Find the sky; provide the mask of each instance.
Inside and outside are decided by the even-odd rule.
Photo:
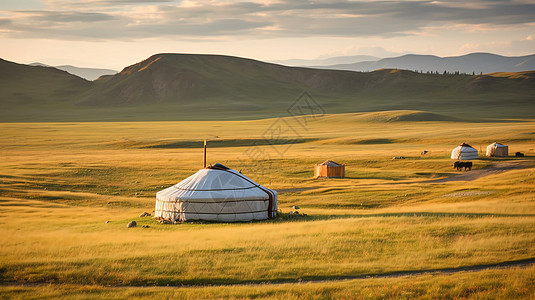
[[[317,0],[313,1],[263,0],[226,1],[196,0],[173,1],[169,0],[0,0],[0,58],[21,63],[39,62],[51,65],[69,64],[81,67],[109,68],[118,70],[143,60],[156,53],[197,53],[230,55],[269,61],[292,59],[314,59],[350,55],[370,55],[380,57],[391,57],[411,53],[444,56],[456,56],[476,52],[488,52],[508,56],[521,56],[535,53],[535,1],[529,0],[375,1]]]

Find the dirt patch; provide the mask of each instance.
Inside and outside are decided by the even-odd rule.
[[[278,194],[290,193],[294,193],[306,191],[314,189],[317,189],[314,187],[310,187],[312,188],[296,188],[282,189],[278,189],[276,190]]]
[[[452,193],[442,196],[443,197],[464,197],[473,196],[486,195],[494,193],[495,192],[489,191],[465,191],[463,192],[456,192]]]
[[[462,174],[456,175],[452,177],[429,181],[429,183],[438,183],[454,181],[472,181],[483,177],[500,173],[511,170],[518,169],[523,169],[529,167],[527,163],[523,161],[517,161],[513,162],[497,162],[492,165],[488,168],[482,169],[478,169],[470,171],[463,172]]]

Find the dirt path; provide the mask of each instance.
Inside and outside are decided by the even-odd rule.
[[[349,276],[335,276],[317,277],[301,279],[286,279],[271,281],[256,281],[229,283],[218,283],[220,282],[192,284],[187,283],[175,286],[159,286],[159,288],[179,288],[198,287],[221,286],[243,286],[266,285],[274,285],[300,283],[325,283],[349,280],[391,278],[395,278],[407,276],[414,276],[426,274],[452,274],[462,272],[474,272],[492,269],[502,269],[515,267],[526,268],[533,266],[535,263],[535,258],[527,258],[527,259],[508,261],[498,263],[470,266],[466,266],[447,268],[426,269],[422,270],[402,271],[395,271],[390,273],[380,274],[369,274]],[[0,282],[0,286],[23,286],[32,287],[50,285],[50,283],[38,282],[34,283],[14,282]],[[133,286],[110,286],[110,288],[137,288],[156,287],[153,285],[137,285]]]
[[[290,193],[294,193],[316,189],[316,187],[309,187],[305,188],[295,188],[281,189],[277,189],[277,193],[279,194]]]
[[[477,169],[470,171],[462,171],[462,173],[448,178],[438,179],[439,180],[427,181],[430,183],[438,183],[454,181],[472,181],[477,179],[483,177],[496,174],[510,170],[527,168],[529,166],[526,161],[515,161],[511,162],[498,162],[494,163],[491,167],[483,169]]]

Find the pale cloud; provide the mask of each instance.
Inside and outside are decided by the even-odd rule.
[[[493,41],[485,43],[468,43],[461,46],[459,50],[460,53],[481,52],[488,52],[488,49],[494,49],[495,52],[499,52],[505,55],[510,55],[514,56],[518,53],[533,53],[535,49],[535,41],[529,35],[527,38],[519,40],[501,41]]]
[[[393,1],[371,0],[362,1],[332,0],[299,1],[279,0],[157,0],[42,0],[40,5],[28,5],[38,0],[24,0],[27,5],[0,5],[0,57],[25,62],[39,61],[50,64],[78,63],[89,66],[95,62],[118,69],[159,52],[216,53],[268,60],[276,60],[362,54],[383,57],[396,56],[407,53],[430,54],[441,56],[461,55],[471,52],[491,52],[507,55],[522,55],[534,53],[535,7],[533,0],[495,0]]]
[[[45,0],[47,10],[23,11],[3,11],[0,20],[1,32],[13,38],[23,38],[39,36],[44,38],[81,40],[90,39],[132,39],[154,37],[181,38],[216,38],[222,35],[231,38],[264,38],[326,36],[343,37],[391,37],[424,34],[427,27],[460,26],[468,25],[465,30],[482,30],[494,26],[510,26],[531,24],[535,10],[535,4],[510,1],[371,1],[364,2],[334,1],[296,2],[292,1],[250,1],[246,2],[197,0],[180,1],[150,0],[127,1],[95,0],[69,1]]]
[[[156,4],[171,3],[175,2],[179,3],[182,1],[166,0],[40,0],[46,6],[48,10],[67,10],[80,9],[103,10],[107,10],[111,8],[118,8],[126,6],[147,5]]]
[[[509,43],[509,46],[508,53],[512,53],[510,54],[513,55],[516,53],[531,53],[535,52],[535,39],[533,39],[532,34],[525,39],[521,40],[514,40]]]

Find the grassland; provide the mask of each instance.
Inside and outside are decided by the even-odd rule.
[[[225,121],[78,123],[0,123],[0,244],[0,292],[4,298],[185,298],[442,298],[529,298],[535,296],[535,267],[526,266],[443,273],[440,269],[474,267],[535,258],[535,121],[527,119],[484,123],[449,121],[417,121],[418,112],[385,112],[381,113],[329,115],[314,119],[269,119],[253,121]],[[279,191],[280,219],[261,222],[226,224],[195,222],[172,225],[159,224],[151,218],[138,218],[144,211],[153,212],[155,192],[190,175],[202,166],[202,139],[209,139],[209,163],[220,162],[243,172],[260,183]],[[436,181],[458,175],[449,159],[450,149],[463,141],[479,149],[495,141],[508,144],[511,152],[522,151],[527,157],[475,160],[474,172],[507,163],[517,167],[504,171],[488,172],[486,176],[468,181]],[[346,179],[313,179],[313,164],[331,159],[347,165]],[[308,217],[290,218],[287,213],[297,204]],[[149,227],[125,228],[131,219]],[[393,160],[395,155],[406,159]]]

